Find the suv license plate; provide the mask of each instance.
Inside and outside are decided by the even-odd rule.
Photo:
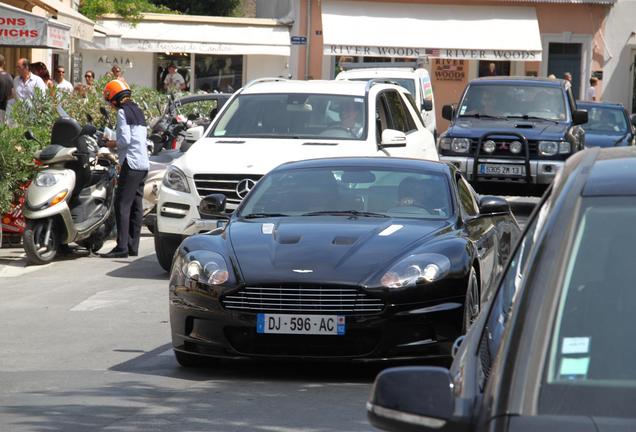
[[[261,313],[257,315],[257,333],[264,334],[287,334],[310,335],[345,335],[345,317],[337,315],[304,315],[282,314],[265,314]]]
[[[519,165],[493,164],[479,164],[479,173],[483,175],[492,175],[515,176],[525,176],[525,165]]]

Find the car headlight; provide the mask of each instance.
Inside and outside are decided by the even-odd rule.
[[[552,156],[556,155],[559,151],[559,142],[553,141],[539,141],[538,146],[538,151],[540,155],[545,156]]]
[[[423,253],[410,255],[393,266],[381,277],[380,282],[382,286],[392,289],[410,287],[419,284],[424,284],[437,281],[445,277],[448,273],[450,269],[450,260],[444,255],[433,253]]]
[[[466,138],[453,138],[451,144],[451,149],[453,152],[460,153],[468,153],[470,149],[471,142],[470,139]]]
[[[200,252],[191,255],[192,260],[188,260],[183,264],[182,271],[187,280],[191,280],[208,285],[215,286],[224,284],[229,278],[229,272],[224,258],[220,254],[213,252]]]
[[[449,151],[451,147],[451,145],[452,139],[447,137],[440,137],[438,140],[438,148],[442,150],[446,150]]]
[[[162,181],[163,185],[171,189],[182,192],[190,193],[190,189],[185,174],[178,168],[176,166],[170,165],[167,169]]]
[[[59,180],[59,176],[48,172],[41,172],[37,174],[35,180],[35,184],[40,187],[49,187],[55,185]]]
[[[567,154],[571,153],[571,143],[566,141],[564,141],[559,143],[559,154]]]

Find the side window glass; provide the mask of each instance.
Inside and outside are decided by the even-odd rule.
[[[460,206],[462,211],[463,216],[476,216],[479,211],[478,204],[471,187],[462,177],[458,177],[457,181]]]
[[[424,126],[424,122],[422,118],[421,114],[413,97],[410,93],[403,93],[403,96],[407,98],[408,103],[405,107],[407,118],[408,130],[409,132],[417,130],[416,120],[420,122],[422,129]]]
[[[404,105],[401,97],[397,92],[392,90],[385,93],[386,98],[390,115],[392,121],[391,128],[400,131],[407,133],[409,131],[408,128],[406,107]]]
[[[535,243],[548,211],[548,204],[544,201],[540,204],[541,208],[530,223],[528,229],[518,245],[515,253],[510,260],[489,311],[487,321],[482,334],[478,350],[479,356],[478,380],[479,386],[482,391],[485,387],[501,342],[504,331],[508,323],[516,297],[523,282],[526,273],[529,256],[532,248]]]
[[[376,128],[376,139],[379,144],[381,141],[381,135],[384,130],[388,128],[388,120],[384,95],[384,93],[380,93],[376,98],[376,112],[375,116]]]
[[[577,108],[575,100],[570,86],[567,89],[567,95],[568,103],[570,107],[570,111],[572,112]]]

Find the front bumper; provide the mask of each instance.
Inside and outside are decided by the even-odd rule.
[[[257,312],[232,311],[224,309],[220,302],[210,300],[205,307],[200,301],[188,304],[185,296],[171,294],[170,313],[173,349],[179,351],[218,358],[257,358],[319,360],[343,360],[374,361],[448,357],[453,343],[461,333],[463,298],[454,298],[441,301],[403,305],[387,305],[381,313],[370,315],[345,315],[346,329],[343,336],[270,334],[257,334]]]
[[[463,174],[465,178],[472,182],[495,182],[520,183],[527,184],[526,177],[486,176],[474,176],[474,156],[440,156],[440,161],[449,162],[456,166]],[[530,173],[530,184],[541,185],[548,185],[553,181],[556,175],[563,167],[565,162],[557,160],[540,160],[532,159],[529,161]],[[501,158],[489,158],[483,157],[479,159],[479,163],[515,165],[523,166],[526,162],[522,160],[513,160]]]

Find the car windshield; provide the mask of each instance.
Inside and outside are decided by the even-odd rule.
[[[261,215],[294,216],[340,215],[344,214],[356,217],[397,217],[427,219],[447,219],[452,213],[452,208],[448,183],[445,176],[425,171],[411,171],[388,169],[334,167],[329,168],[294,169],[274,172],[263,178],[254,191],[249,194],[240,212],[240,216]]]
[[[586,132],[598,132],[608,134],[622,135],[628,132],[628,124],[622,109],[618,109],[610,107],[595,106],[593,107],[587,107],[588,115],[588,122],[582,125],[582,126]]]
[[[210,133],[211,137],[244,137],[289,138],[355,140],[365,139],[366,133],[365,98],[356,96],[325,94],[241,94],[232,101]]]
[[[636,329],[636,268],[633,250],[636,243],[636,232],[633,228],[636,217],[636,203],[633,197],[592,197],[584,199],[579,222],[567,262],[547,363],[547,371],[541,391],[539,409],[546,414],[603,416],[614,417],[636,417],[633,403],[636,398]]]
[[[470,86],[467,91],[461,103],[458,111],[460,116],[491,117],[502,117],[544,119],[554,121],[567,120],[564,95],[560,87],[522,85],[480,84]]]

